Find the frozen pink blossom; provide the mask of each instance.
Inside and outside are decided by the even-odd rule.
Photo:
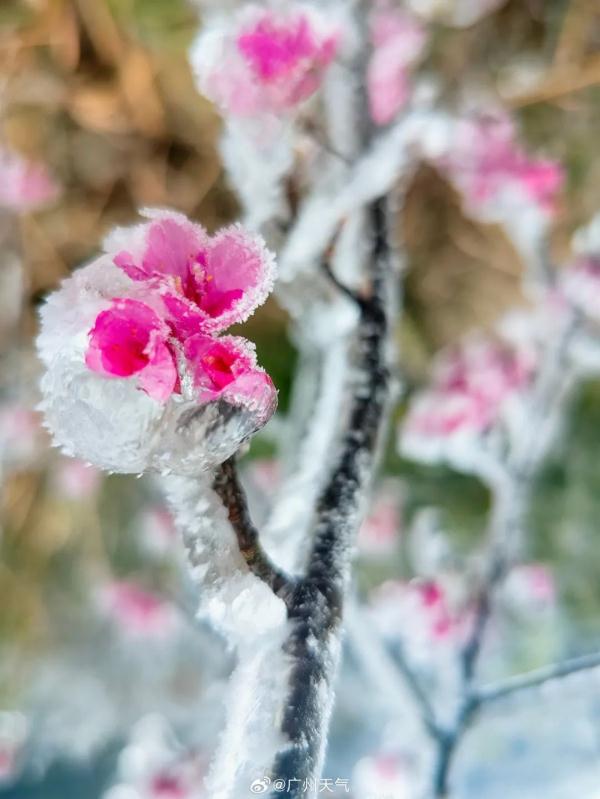
[[[270,408],[276,399],[274,386],[268,375],[256,365],[255,353],[249,342],[240,337],[224,336],[217,339],[199,333],[185,342],[184,352],[192,367],[192,374],[200,401],[210,401],[222,398],[234,405],[258,404]]]
[[[406,103],[410,95],[410,69],[421,55],[427,39],[426,29],[417,19],[407,12],[389,7],[388,3],[380,3],[375,9],[370,17],[371,39],[373,50],[367,68],[367,88],[371,117],[376,124],[385,125],[392,121]]]
[[[278,114],[292,109],[313,95],[320,86],[325,71],[335,56],[339,34],[315,10],[293,2],[285,9],[264,8],[254,5],[246,6],[227,28],[208,31],[200,37],[192,52],[192,62],[197,74],[202,92],[227,112],[240,116],[250,116],[258,114]]]
[[[276,408],[277,393],[270,378],[257,364],[253,345],[240,337],[216,337],[227,325],[244,320],[268,295],[275,275],[274,259],[260,239],[235,226],[211,236],[178,213],[162,210],[144,212],[150,222],[131,228],[116,229],[106,240],[107,253],[74,273],[44,305],[38,349],[46,369],[41,382],[45,420],[56,441],[66,453],[112,471],[139,473],[149,468],[190,474],[218,464],[234,453],[239,445],[266,423]]]
[[[192,223],[182,215],[169,212],[145,212],[152,218],[150,222],[138,228],[120,230],[117,237],[107,239],[109,249],[129,240],[133,248],[119,250],[114,257],[115,262],[133,281],[144,281],[158,288],[170,316],[170,322],[179,335],[186,336],[199,332],[219,332],[233,324],[245,321],[266,298],[272,288],[274,276],[274,261],[260,238],[249,233],[238,225],[225,228],[211,238],[200,225]]]
[[[179,741],[171,728],[162,716],[152,715],[143,718],[135,725],[128,744],[122,752],[118,762],[117,783],[103,794],[103,799],[173,799],[204,799],[207,795],[204,787],[207,765],[207,759],[201,751],[186,750]]]
[[[481,340],[472,340],[459,349],[445,354],[439,359],[435,369],[431,386],[416,397],[410,408],[404,423],[406,432],[421,436],[446,437],[465,432],[478,433],[488,428],[498,420],[505,402],[513,395],[527,386],[535,366],[535,360],[530,348],[514,349],[496,342]]]
[[[178,376],[173,353],[169,343],[169,328],[147,304],[132,299],[116,299],[110,309],[99,314],[90,333],[90,342],[86,357],[86,364],[92,370],[110,377],[136,377],[139,387],[151,397],[161,402],[166,402],[176,388]]]
[[[126,632],[135,636],[162,637],[171,633],[177,625],[177,615],[173,607],[157,594],[151,592],[132,581],[123,580],[114,582],[104,587],[99,596],[101,606],[109,616],[113,620]]]
[[[15,152],[0,147],[0,206],[19,212],[34,210],[54,201],[59,193],[59,187],[43,164],[31,162]]]
[[[440,162],[440,166],[445,170],[464,196],[468,208],[475,213],[483,213],[507,202],[524,201],[534,206],[545,215],[552,215],[556,209],[557,195],[564,183],[564,172],[560,164],[554,160],[530,157],[516,140],[515,125],[508,116],[499,112],[462,119],[457,125],[450,152]]]

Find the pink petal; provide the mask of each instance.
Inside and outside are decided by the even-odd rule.
[[[227,336],[218,339],[202,334],[198,334],[187,340],[184,346],[184,353],[192,371],[195,386],[200,392],[200,398],[204,401],[215,399],[222,395],[227,386],[234,382],[238,376],[253,368],[256,364],[254,353],[244,338]]]
[[[114,300],[110,309],[99,314],[89,335],[90,341],[85,360],[90,369],[104,375],[114,377],[127,377],[138,374],[140,388],[159,401],[164,403],[176,387],[178,379],[177,370],[171,353],[166,343],[168,329],[153,310],[144,303],[129,299]]]
[[[113,262],[134,280],[146,280],[150,278],[166,278],[171,277],[182,282],[186,281],[191,267],[197,260],[206,243],[206,235],[203,228],[190,222],[182,215],[168,214],[145,225],[145,248],[141,258],[136,260],[132,254],[125,250],[117,253]]]
[[[213,331],[224,330],[232,324],[245,321],[265,300],[272,288],[275,271],[274,260],[271,254],[265,247],[261,239],[248,233],[240,226],[235,225],[217,233],[208,246],[206,268],[202,278],[202,285],[198,286],[199,306],[206,315],[207,322],[206,329]]]
[[[154,344],[154,354],[146,367],[140,372],[138,386],[151,397],[162,403],[166,403],[170,396],[178,388],[178,374],[171,351],[165,343],[159,341]]]

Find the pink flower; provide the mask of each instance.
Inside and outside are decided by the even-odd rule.
[[[199,394],[200,401],[211,401],[221,398],[233,405],[246,407],[253,412],[258,412],[268,418],[273,411],[276,400],[276,392],[270,377],[257,365],[254,349],[247,340],[240,337],[226,336],[215,339],[201,333],[187,340],[184,349],[185,354],[192,366],[193,379]]]
[[[164,303],[169,312],[171,323],[177,333],[185,337],[198,332],[219,332],[233,324],[245,321],[266,298],[271,290],[274,277],[274,260],[259,238],[248,233],[238,225],[225,228],[211,238],[200,225],[193,224],[182,215],[168,212],[146,212],[152,221],[132,231],[133,250],[119,250],[113,260],[133,281],[145,281],[158,287]],[[119,243],[124,235],[122,230],[119,235]],[[110,237],[107,245],[113,246]]]
[[[277,114],[290,110],[313,95],[320,86],[324,72],[336,54],[338,35],[314,9],[305,8],[300,4],[293,4],[286,10],[265,9],[254,5],[247,6],[235,20],[234,25],[226,30],[210,31],[199,39],[192,53],[192,59],[204,94],[228,112],[242,117],[268,113]]]
[[[132,581],[123,580],[114,582],[104,587],[100,594],[100,604],[105,611],[125,632],[136,635],[159,637],[172,632],[177,622],[177,616],[174,608],[159,596],[149,591]]]
[[[0,207],[8,208],[15,211],[27,211],[36,209],[55,200],[60,192],[57,184],[52,178],[43,164],[29,162],[19,154],[0,147]]]
[[[431,387],[417,396],[410,408],[405,421],[405,428],[409,433],[424,436],[444,437],[463,432],[479,433],[491,426],[498,420],[505,402],[515,393],[525,388],[531,377],[535,364],[530,350],[516,350],[493,342],[474,340],[458,350],[444,355],[436,366]]]
[[[463,638],[466,627],[466,615],[454,608],[449,593],[441,582],[432,580],[414,580],[407,583],[399,581],[388,581],[381,585],[371,596],[371,610],[374,623],[386,637],[403,639],[405,643],[409,644],[416,655],[423,649],[428,649],[432,644],[441,645],[452,644]]]
[[[501,113],[491,113],[463,120],[458,124],[451,152],[440,163],[463,194],[469,207],[475,212],[508,201],[520,199],[532,204],[545,214],[550,215],[555,211],[557,194],[561,190],[564,180],[564,172],[560,164],[549,159],[531,158],[516,140],[515,126],[509,117]]]
[[[169,340],[169,328],[147,304],[130,298],[113,300],[112,308],[99,314],[89,334],[90,341],[86,356],[86,364],[91,370],[110,377],[136,377],[140,388],[153,398],[162,403],[166,402],[176,388],[178,381],[178,374]]]
[[[371,117],[376,124],[385,125],[392,121],[405,104],[410,95],[410,69],[422,53],[427,37],[424,27],[411,15],[403,11],[391,8],[385,3],[380,3],[371,15],[370,23],[373,51],[367,67],[367,88]]]

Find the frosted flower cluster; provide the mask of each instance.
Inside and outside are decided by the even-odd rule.
[[[147,468],[191,474],[224,460],[236,451],[242,441],[266,423],[276,408],[276,392],[269,376],[257,364],[253,345],[242,337],[217,335],[234,323],[243,321],[265,300],[272,287],[275,271],[274,259],[257,236],[250,235],[238,226],[225,228],[211,238],[202,227],[171,211],[146,209],[147,223],[114,231],[105,241],[105,253],[72,275],[43,307],[38,349],[46,370],[42,379],[43,411],[54,440],[66,453],[116,472],[141,472]]]
[[[424,461],[433,462],[443,459],[462,467],[469,466],[469,456],[476,452],[476,442],[503,419],[510,409],[510,405],[529,385],[535,371],[536,357],[532,347],[513,347],[504,342],[482,339],[473,339],[464,343],[462,347],[441,354],[434,367],[431,384],[413,397],[399,437],[402,454]]]
[[[283,8],[266,8],[252,4],[244,6],[235,14],[230,14],[221,22],[208,26],[193,46],[191,60],[201,92],[229,114],[242,117],[288,112],[313,95],[320,85],[325,71],[335,55],[338,35],[336,29],[312,7],[298,3],[292,3]]]
[[[515,214],[517,208],[527,206],[533,208],[543,217],[550,217],[556,209],[556,199],[564,181],[564,173],[559,163],[550,159],[530,157],[518,143],[514,123],[504,112],[492,111],[460,119],[453,130],[453,140],[449,152],[440,159],[440,165],[463,195],[467,210],[475,216],[490,221],[504,221],[505,217]]]
[[[165,719],[160,716],[146,716],[139,721],[132,731],[129,741],[119,757],[118,772],[118,782],[103,794],[103,799],[203,799],[208,795],[203,787],[206,765],[201,757],[191,752],[186,752],[178,742]]]

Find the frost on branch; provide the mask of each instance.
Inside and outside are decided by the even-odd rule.
[[[337,43],[337,32],[315,9],[307,5],[292,3],[286,9],[263,8],[253,4],[243,7],[239,12],[209,26],[196,42],[191,53],[191,60],[201,92],[216,103],[223,111],[235,116],[275,115],[288,112],[313,95],[320,86],[323,74],[335,55]]]
[[[145,211],[150,221],[134,228],[119,229],[106,239],[106,253],[74,273],[44,305],[38,349],[46,370],[42,379],[43,411],[55,441],[65,452],[117,472],[140,472],[148,468],[190,474],[222,462],[270,418],[276,407],[276,393],[270,377],[257,365],[253,344],[240,337],[215,335],[233,323],[245,320],[268,295],[274,279],[274,260],[258,237],[251,236],[238,227],[227,228],[210,237],[202,227],[171,211]]]

